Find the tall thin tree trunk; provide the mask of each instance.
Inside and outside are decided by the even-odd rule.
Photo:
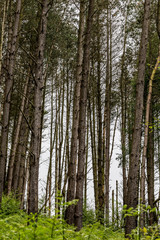
[[[79,26],[78,39],[77,61],[76,76],[76,82],[74,92],[73,113],[72,131],[71,146],[71,150],[69,163],[68,170],[68,183],[67,198],[67,202],[71,201],[76,198],[75,197],[76,177],[76,170],[77,154],[78,134],[79,113],[79,107],[80,91],[82,72],[83,51],[83,36],[84,32],[85,14],[84,15],[85,7],[85,2],[84,0],[80,0]],[[74,212],[75,206],[73,205],[69,205],[71,206],[67,207],[65,215],[65,219],[66,219],[68,224],[74,224]]]
[[[154,128],[151,128],[153,129],[149,132],[148,133],[148,141],[147,158],[147,171],[148,195],[148,203],[151,207],[152,210],[154,208],[154,175],[155,177],[154,170],[154,135]],[[157,220],[156,212],[152,212],[152,211],[149,214],[149,224],[150,226],[158,221]],[[153,116],[152,101],[150,104],[150,108],[149,123],[147,123],[151,126],[153,126],[154,122],[153,121]]]
[[[97,15],[97,32],[98,30],[97,39],[97,98],[97,126],[98,144],[98,219],[102,224],[104,221],[104,169],[103,152],[102,132],[102,112],[101,105],[102,107],[101,100],[101,65],[100,46],[100,36],[99,13]]]
[[[14,78],[13,77],[15,63],[16,49],[18,38],[18,34],[20,18],[21,6],[21,0],[18,0],[17,3],[15,19],[13,30],[13,33],[11,45],[11,50],[9,54],[10,58],[7,77],[5,80],[5,87],[4,100],[3,109],[2,128],[1,136],[0,153],[0,202],[1,204],[3,189],[4,184],[5,168],[7,160],[7,148],[8,142],[9,122],[9,118],[11,102],[11,98],[13,85]]]
[[[105,134],[106,139],[105,154],[105,203],[106,219],[106,223],[109,224],[109,184],[110,166],[110,126],[110,83],[111,85],[110,78],[110,53],[109,36],[110,32],[109,15],[110,11],[109,6],[109,0],[107,3],[107,57],[106,76],[106,87],[105,106]]]
[[[141,204],[145,205],[145,177],[146,159],[147,152],[148,138],[149,122],[150,108],[152,96],[152,88],[154,76],[159,65],[160,59],[160,45],[159,47],[159,55],[157,59],[157,61],[153,70],[152,73],[151,77],[149,81],[149,90],[147,98],[146,108],[145,125],[144,142],[142,158],[141,171],[141,179],[140,194]],[[143,212],[141,215],[141,228],[143,228],[145,223],[145,218],[144,220],[145,215]]]
[[[88,93],[88,108],[90,119],[90,130],[91,140],[91,144],[92,160],[93,172],[93,176],[94,192],[95,206],[96,214],[98,210],[98,183],[97,179],[98,179],[97,175],[97,171],[96,156],[96,148],[94,138],[95,134],[92,132],[95,131],[95,126],[92,127],[92,118],[90,102],[90,97]],[[94,121],[93,122],[94,124]]]
[[[76,199],[78,199],[79,200],[75,208],[75,225],[79,231],[82,227],[83,202],[83,193],[84,173],[85,153],[85,145],[86,125],[86,118],[87,98],[88,81],[89,73],[90,53],[90,49],[91,33],[93,20],[94,8],[94,0],[90,0],[89,2],[88,15],[85,34],[84,47],[84,53],[82,69],[82,78],[81,82],[80,99],[79,120],[79,135],[78,133],[79,141],[78,162],[77,180],[76,193]]]
[[[28,99],[27,98],[25,105],[25,110],[21,113],[23,114],[21,126],[19,134],[19,139],[16,151],[16,156],[14,164],[13,177],[14,181],[12,181],[12,187],[15,194],[17,192],[19,196],[20,196],[22,192],[22,188],[24,175],[25,164],[27,147],[28,144],[29,130],[25,117],[30,123],[31,113],[29,103]]]
[[[64,182],[62,190],[62,195],[65,203],[66,201],[66,186],[68,177],[67,170],[68,172],[69,158],[70,153],[69,138],[69,132],[70,118],[71,104],[72,88],[72,84],[71,82],[70,92],[69,89],[69,65],[67,61],[67,93],[66,91],[67,97],[67,106],[66,123],[66,150],[65,159],[64,176]]]
[[[58,195],[58,127],[59,129],[58,121],[58,117],[60,113],[59,114],[60,108],[60,101],[58,101],[58,89],[56,92],[56,114],[57,112],[56,116],[57,116],[56,118],[55,129],[56,127],[55,132],[55,144],[56,142],[55,149],[55,215],[57,215],[58,209],[57,199]],[[61,93],[61,91],[59,94],[60,97]]]
[[[88,186],[87,181],[88,177],[87,179],[88,175],[88,160],[89,144],[89,114],[87,114],[87,132],[86,147],[86,152],[85,167],[85,177],[84,192],[84,209],[87,210],[87,188]]]
[[[118,186],[118,182],[116,179],[116,220],[117,230],[119,227],[119,199],[118,190],[119,190]]]
[[[63,81],[62,92],[61,100],[59,97],[60,106],[61,108],[60,107],[59,122],[59,143],[57,147],[58,147],[58,195],[60,195],[61,191],[62,176],[63,166],[62,167],[63,161],[62,153],[63,137],[63,122],[64,118],[63,120],[64,112],[64,96],[65,92],[64,83]],[[59,199],[58,197],[58,206],[59,212],[60,214],[61,201],[60,197]],[[62,78],[63,80],[64,74],[64,68],[63,71]],[[65,146],[64,147],[65,149]]]
[[[115,222],[115,215],[114,217],[115,213],[114,202],[114,190],[112,190],[112,225],[114,228]]]
[[[13,176],[13,170],[16,154],[16,150],[18,145],[20,129],[22,121],[23,114],[25,106],[27,90],[30,76],[29,75],[26,81],[23,94],[22,101],[21,105],[17,122],[16,131],[15,129],[14,139],[11,151],[11,155],[9,161],[8,171],[7,182],[7,191],[9,195],[12,189],[12,181],[14,181]]]
[[[124,73],[125,63],[126,46],[127,36],[127,31],[126,31],[128,15],[128,5],[129,3],[127,2],[125,19],[124,30],[124,37],[123,48],[123,52],[121,62],[121,69],[120,82],[121,100],[121,122],[121,139],[122,157],[122,164],[123,182],[123,205],[127,204],[127,188],[126,163],[126,106],[125,102],[126,90],[126,85]]]
[[[43,70],[43,63],[44,57],[45,43],[47,28],[47,21],[48,9],[49,5],[48,0],[42,0],[42,6],[41,4],[42,9],[39,30],[38,43],[36,61],[35,71],[35,75],[34,104],[34,109],[33,126],[33,130],[31,140],[31,144],[30,165],[30,176],[29,185],[30,183],[29,190],[29,197],[28,214],[33,213],[33,214],[38,212],[38,187],[39,165],[39,161],[41,149],[40,150],[41,144],[41,129],[42,125],[41,121],[42,117],[42,111],[43,89],[44,85]]]
[[[5,0],[3,6],[3,14],[1,27],[1,31],[0,46],[0,75],[1,77],[2,69],[2,59],[3,53],[2,55],[3,51],[4,37],[5,32],[6,18],[7,13],[8,9],[8,0]]]
[[[53,110],[53,96],[54,92],[53,85],[53,79],[52,77],[51,88],[51,117],[50,132],[50,152],[49,167],[49,173],[48,171],[49,175],[48,177],[49,185],[49,194],[48,192],[49,196],[49,217],[51,214],[51,199],[52,183],[52,165],[53,149],[53,113],[54,115]]]
[[[131,156],[129,166],[128,184],[127,205],[129,209],[131,207],[136,208],[138,203],[138,198],[139,176],[139,165],[140,155],[141,137],[142,125],[143,105],[144,83],[145,66],[146,60],[146,55],[148,40],[149,17],[150,11],[150,0],[145,0],[144,9],[144,17],[141,38],[141,42],[140,46],[139,57],[138,74],[136,88],[136,97],[135,112],[134,131],[133,129],[132,147]],[[131,216],[126,218],[126,225],[125,232],[126,236],[131,233],[132,229],[136,228],[137,224],[137,219],[135,216]]]
[[[140,196],[141,202],[144,206],[145,202],[145,172],[146,160],[148,141],[149,121],[149,117],[152,122],[152,112],[150,115],[150,108],[152,100],[152,93],[153,83],[154,77],[159,65],[160,59],[160,43],[159,46],[159,51],[157,60],[150,79],[149,82],[149,87],[147,99],[146,108],[145,125],[144,142],[142,159],[141,170],[141,177]],[[153,149],[150,149],[153,147],[151,142],[152,140],[153,134],[150,133],[149,144],[149,148],[150,147],[148,151],[149,156],[147,159],[147,174],[149,178],[148,181],[148,199],[153,208],[154,196],[154,158]],[[160,41],[160,0],[158,0],[157,13],[157,31]],[[145,213],[141,213],[141,219],[140,223],[142,229],[143,228],[145,224]],[[150,216],[151,215],[150,223],[153,223],[154,219],[154,216],[151,212]],[[152,191],[151,187],[153,187]]]

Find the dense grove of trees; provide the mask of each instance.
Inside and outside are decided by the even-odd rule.
[[[88,199],[88,177],[93,179],[95,213],[97,221],[108,226],[112,223],[118,227],[125,226],[126,237],[139,223],[141,228],[158,222],[158,206],[160,199],[160,144],[159,121],[160,114],[159,79],[160,45],[160,0],[126,1],[80,0],[40,0],[0,0],[0,156],[0,207],[3,195],[13,194],[21,203],[21,208],[27,210],[28,214],[43,211],[50,216],[57,211],[62,211],[64,218],[69,225],[74,224],[79,231],[83,225],[83,211],[87,209]],[[110,170],[112,161],[119,161],[119,165],[122,171],[122,186],[116,182],[116,199],[114,191],[110,192]],[[45,183],[45,193],[43,197],[43,202],[40,206],[42,195],[39,190],[39,174],[40,164],[45,162],[48,167],[47,178],[43,179]],[[135,215],[130,213],[124,218],[123,206],[129,212],[138,207],[139,214]],[[49,159],[43,159],[45,154],[40,155],[46,148],[49,152]],[[116,154],[115,144],[119,146],[121,153],[117,155],[117,159],[113,158]],[[123,195],[121,200],[118,194],[121,186]],[[143,211],[148,206],[156,211]],[[119,130],[121,139],[115,137]],[[112,209],[109,201],[112,194]]]

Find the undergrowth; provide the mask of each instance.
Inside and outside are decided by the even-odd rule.
[[[106,228],[99,223],[95,221],[94,213],[90,210],[85,212],[84,217],[84,227],[80,232],[76,232],[74,227],[67,225],[63,219],[56,216],[49,217],[43,214],[38,215],[38,222],[37,220],[37,216],[33,215],[29,216],[23,211],[19,210],[19,202],[12,196],[3,196],[0,213],[0,240],[49,240],[53,239],[58,240],[74,240],[72,239],[79,240],[84,240],[113,239],[124,239],[122,232],[116,232],[111,229],[113,228]]]
[[[113,226],[108,228],[97,222],[94,210],[88,208],[84,210],[83,219],[84,226],[81,231],[77,232],[75,231],[75,227],[66,224],[61,215],[57,213],[56,216],[49,217],[43,213],[37,216],[33,215],[28,216],[24,211],[20,210],[20,205],[18,201],[12,195],[8,196],[3,196],[0,212],[0,240],[52,240],[75,240],[115,240],[119,240],[124,239],[124,232],[120,229],[114,230],[118,228]],[[135,240],[144,240],[148,239],[153,240],[160,240],[160,228],[158,225],[154,225],[143,229],[138,228],[132,231],[130,235],[130,239]],[[143,209],[140,212],[139,207],[136,209],[128,209],[124,208],[124,216],[138,216]],[[64,204],[68,205],[71,204],[70,202]],[[149,209],[152,213],[154,209]],[[148,208],[144,210],[148,211]]]
[[[92,240],[103,239],[124,239],[122,233],[113,231],[109,228],[105,228],[98,223],[91,225],[87,225],[79,232],[75,232],[75,228],[67,225],[62,219],[58,219],[55,217],[49,218],[42,215],[38,217],[38,222],[35,221],[35,217],[30,218],[30,223],[31,224],[27,225],[28,219],[27,215],[22,212],[19,214],[15,214],[4,217],[0,219],[0,240],[12,239],[15,240],[26,240],[30,239],[43,240],[49,239],[61,240],[59,239],[67,240],[71,240],[75,239],[79,240],[88,239]]]

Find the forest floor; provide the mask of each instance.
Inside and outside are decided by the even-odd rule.
[[[114,230],[115,226],[106,227],[98,222],[96,222],[94,210],[85,210],[83,217],[84,226],[81,231],[77,232],[75,231],[75,227],[66,224],[66,223],[62,218],[62,216],[58,215],[50,217],[43,213],[37,216],[33,215],[28,216],[24,211],[20,210],[20,203],[14,198],[10,196],[3,196],[0,212],[0,240],[54,240],[104,240],[118,240],[125,239],[124,234],[124,229]],[[154,226],[146,228],[133,231],[131,238],[133,240],[144,240],[148,239],[153,240],[160,240],[160,226],[154,224]]]
[[[54,217],[51,218],[43,216],[38,216],[38,221],[36,223],[34,215],[29,221],[29,225],[27,224],[28,218],[26,214],[22,212],[12,215],[4,216],[5,215],[0,216],[0,240],[12,239],[15,240],[28,240],[32,239],[41,240],[48,240],[52,239],[59,240],[63,239],[64,240],[70,240],[74,239],[79,240],[84,240],[88,239],[92,240],[105,239],[112,240],[110,239],[115,239],[119,240],[124,239],[124,234],[118,231],[113,231],[109,228],[105,228],[98,223],[87,225],[79,232],[75,232],[74,228],[67,225],[62,219],[58,219]]]
[[[115,239],[119,240],[124,239],[124,233],[121,231],[114,231],[112,227],[106,228],[101,224],[95,220],[95,213],[91,210],[84,211],[84,226],[82,230],[78,232],[75,231],[75,227],[66,224],[60,215],[49,217],[43,213],[37,216],[33,215],[28,216],[24,211],[20,210],[20,203],[12,196],[3,196],[1,205],[0,214],[0,240],[52,240],[62,240],[60,239],[67,240],[85,240],[89,239],[91,240],[106,239],[110,240]]]

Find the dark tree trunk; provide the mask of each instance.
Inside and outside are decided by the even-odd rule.
[[[111,70],[110,66],[111,62],[110,55],[110,43],[109,39],[110,29],[109,19],[110,13],[110,4],[108,0],[107,3],[107,57],[106,76],[106,86],[105,105],[105,137],[106,141],[105,150],[105,201],[106,219],[106,223],[109,224],[109,184],[110,166],[110,115],[111,111],[110,106],[111,100],[110,102],[111,86],[111,74],[110,70]]]
[[[101,100],[101,65],[100,46],[100,34],[99,17],[100,17],[98,13],[97,20],[97,28],[98,32],[97,37],[97,117],[98,143],[98,219],[102,224],[104,221],[104,170],[103,151],[102,132],[102,112],[101,105],[102,107]]]
[[[28,214],[33,213],[33,214],[38,212],[38,186],[39,164],[39,160],[41,149],[41,133],[42,122],[41,124],[42,117],[42,113],[43,91],[44,86],[43,69],[43,61],[44,57],[45,41],[47,29],[47,19],[48,9],[49,5],[48,0],[42,0],[42,6],[41,4],[42,9],[40,23],[38,40],[38,44],[36,60],[35,72],[35,76],[34,101],[33,125],[33,130],[31,139],[31,143],[30,166],[29,195],[28,210]]]
[[[24,173],[25,171],[26,158],[26,154],[28,142],[29,130],[25,117],[28,119],[29,115],[29,112],[27,108],[29,107],[28,104],[28,100],[25,107],[26,108],[23,114],[26,116],[22,118],[22,122],[20,131],[19,136],[19,140],[16,153],[16,157],[14,165],[13,178],[12,187],[14,192],[17,193],[18,193],[19,197],[22,194]]]
[[[13,34],[11,42],[11,46],[9,54],[9,63],[7,71],[7,73],[5,81],[5,87],[4,100],[3,109],[2,128],[1,136],[0,153],[0,202],[1,204],[3,190],[4,184],[5,169],[7,160],[7,148],[8,142],[9,122],[9,118],[11,102],[11,98],[13,85],[14,78],[13,77],[15,63],[16,49],[18,38],[19,23],[20,19],[21,5],[21,0],[18,0],[16,9],[15,20],[13,28]]]
[[[121,140],[122,158],[122,165],[123,183],[123,205],[127,204],[127,171],[126,152],[126,128],[127,130],[126,123],[126,110],[127,112],[126,105],[126,94],[127,89],[126,84],[125,69],[126,51],[127,33],[126,29],[127,25],[128,15],[128,4],[127,6],[125,19],[124,32],[124,37],[123,48],[123,52],[121,60],[121,69],[120,82],[121,100]]]
[[[84,45],[84,54],[82,68],[82,77],[80,95],[80,99],[79,120],[79,135],[78,133],[79,141],[78,162],[77,180],[76,193],[76,199],[78,199],[79,200],[75,208],[75,225],[79,231],[82,227],[83,204],[83,191],[84,175],[85,155],[85,145],[86,125],[86,118],[87,98],[88,79],[89,73],[90,52],[90,50],[91,32],[93,19],[94,9],[94,0],[90,0],[89,3],[88,16],[87,20],[85,36]]]
[[[76,171],[77,153],[78,133],[79,112],[79,105],[80,91],[82,72],[83,51],[83,41],[84,27],[85,13],[84,15],[85,7],[85,2],[84,0],[80,0],[80,18],[79,23],[78,44],[77,62],[76,77],[76,82],[74,92],[73,114],[72,133],[71,146],[71,150],[69,163],[68,170],[68,183],[67,198],[67,202],[71,201],[76,198],[75,197],[76,176]],[[70,205],[66,210],[65,215],[65,220],[66,218],[68,224],[74,224],[74,213],[75,207],[74,205]]]
[[[25,84],[24,89],[22,100],[21,106],[20,108],[19,115],[17,120],[15,132],[14,136],[13,143],[10,156],[8,168],[7,183],[7,191],[9,195],[12,189],[12,182],[14,182],[13,174],[14,164],[16,156],[16,152],[19,140],[19,135],[22,121],[24,109],[25,108],[26,96],[29,80],[29,75],[28,77]],[[18,177],[18,174],[17,175]]]
[[[148,40],[149,15],[150,13],[150,0],[145,0],[144,9],[144,17],[141,38],[141,40],[139,56],[138,75],[136,87],[136,96],[135,115],[134,128],[133,132],[132,145],[131,156],[129,166],[128,184],[127,205],[129,209],[131,207],[136,208],[138,203],[138,198],[139,176],[139,167],[140,155],[141,137],[142,125],[143,105],[144,83],[145,66],[146,60],[146,55]],[[126,225],[125,232],[126,236],[131,233],[132,229],[136,228],[137,224],[137,219],[135,216],[131,216],[126,218]]]
[[[151,207],[153,210],[154,206],[154,171],[154,130],[152,129],[148,134],[148,143],[147,160],[147,175],[148,193],[148,203]],[[149,225],[151,225],[156,222],[157,222],[157,217],[155,212],[150,212],[149,217]],[[153,114],[152,105],[151,103],[150,110],[149,121],[149,125],[153,126]]]

